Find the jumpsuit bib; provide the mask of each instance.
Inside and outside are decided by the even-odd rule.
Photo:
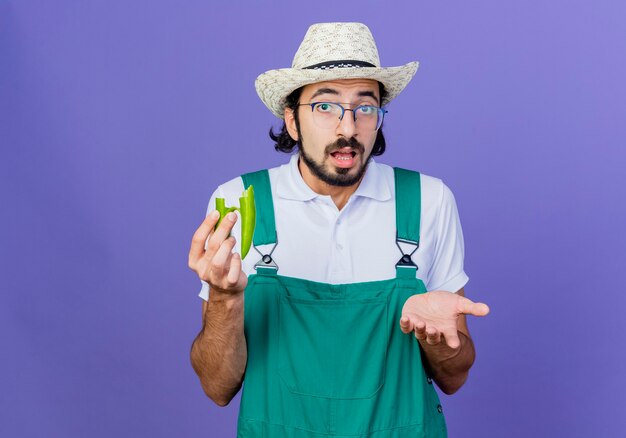
[[[274,261],[269,253],[256,266],[256,274],[250,275],[245,293],[244,324],[248,355],[238,422],[238,437],[288,438],[365,437],[371,438],[446,437],[447,433],[442,409],[431,379],[425,374],[419,344],[415,337],[400,330],[399,322],[403,305],[410,296],[427,291],[423,282],[415,277],[417,268],[409,255],[399,252],[400,260],[396,266],[396,277],[386,280],[345,284],[329,284],[278,275],[279,260]],[[418,249],[421,205],[420,174],[394,167],[396,191],[396,225],[398,242],[413,243]],[[269,174],[264,170],[242,176],[245,187],[254,184],[257,212],[254,246],[277,243]]]

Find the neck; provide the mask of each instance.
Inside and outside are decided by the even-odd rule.
[[[356,191],[362,180],[362,178],[354,184],[350,186],[337,186],[331,185],[321,180],[312,173],[306,164],[299,158],[298,164],[299,170],[302,177],[306,184],[315,192],[321,195],[329,195],[337,207],[339,211],[346,205],[351,195]]]

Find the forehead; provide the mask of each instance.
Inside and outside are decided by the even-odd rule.
[[[347,98],[353,98],[357,97],[364,92],[370,92],[379,98],[379,85],[378,81],[371,79],[340,79],[342,80],[325,81],[307,85],[302,89],[301,99],[306,99],[317,93],[318,91],[326,89],[335,91],[329,94]]]

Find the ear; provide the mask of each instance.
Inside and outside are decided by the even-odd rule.
[[[294,114],[294,110],[285,107],[284,111],[284,115],[285,125],[290,136],[294,141],[298,141],[298,134],[296,126]]]

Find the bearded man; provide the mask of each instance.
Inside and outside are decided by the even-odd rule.
[[[188,263],[202,281],[202,329],[192,345],[191,360],[205,393],[218,405],[226,406],[243,385],[238,425],[238,437],[446,437],[445,421],[433,380],[445,394],[455,393],[465,381],[476,355],[464,315],[485,316],[489,310],[485,304],[472,302],[463,295],[468,278],[463,269],[464,245],[454,195],[440,179],[376,162],[372,157],[382,155],[387,146],[381,128],[388,104],[407,86],[418,68],[417,61],[398,67],[381,67],[375,42],[367,26],[358,23],[323,23],[310,26],[289,68],[268,71],[257,78],[256,89],[263,103],[285,123],[279,133],[269,132],[277,150],[294,154],[286,165],[243,175],[219,186],[210,198],[208,215],[194,235]],[[256,226],[251,254],[242,262],[237,214],[230,212],[214,231],[220,213],[213,211],[216,198],[224,198],[227,205],[237,205],[242,192],[252,184],[257,202]]]

